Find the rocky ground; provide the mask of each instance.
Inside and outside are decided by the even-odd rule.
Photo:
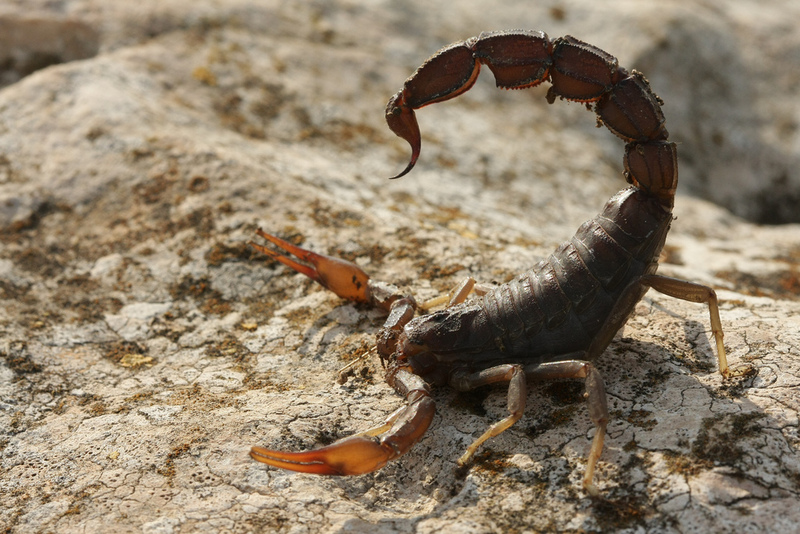
[[[475,0],[437,8],[420,1],[267,2],[42,0],[0,3],[0,188],[0,529],[10,532],[606,532],[786,532],[799,522],[800,244],[799,106],[800,58],[799,8],[794,2],[707,4],[683,1],[619,2],[608,8],[585,0],[541,4],[506,2],[487,12]],[[487,29],[540,28],[553,37],[569,33],[617,55],[621,64],[644,72],[663,100],[671,139],[679,143],[682,183],[661,272],[717,287],[730,363],[753,372],[726,382],[718,375],[706,308],[650,292],[597,364],[606,381],[612,420],[596,480],[602,495],[592,498],[579,487],[593,430],[582,398],[583,384],[568,382],[531,387],[524,419],[485,446],[467,470],[454,464],[468,443],[506,412],[504,388],[461,394],[436,390],[437,416],[423,440],[407,455],[372,475],[328,479],[279,471],[249,459],[250,445],[303,450],[373,426],[401,405],[374,357],[364,360],[345,384],[336,384],[337,370],[372,347],[381,316],[363,307],[347,303],[247,247],[258,226],[315,250],[354,260],[378,279],[395,282],[423,299],[442,293],[468,274],[484,282],[502,282],[544,258],[621,187],[622,145],[579,104],[547,104],[543,87],[523,92],[497,91],[488,73],[460,99],[420,111],[424,153],[414,173],[388,182],[407,162],[408,150],[383,124],[383,106],[417,65],[441,46]]]

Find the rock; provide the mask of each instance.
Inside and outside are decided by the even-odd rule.
[[[97,54],[99,45],[99,35],[95,28],[78,18],[63,17],[53,13],[44,12],[39,14],[27,12],[0,14],[0,87],[11,84],[36,71],[51,65],[89,58]]]
[[[84,28],[84,43],[46,41],[62,59],[0,89],[0,490],[0,528],[14,532],[242,530],[292,532],[373,531],[705,531],[784,530],[799,521],[798,382],[800,233],[796,224],[758,226],[729,213],[727,206],[757,220],[790,218],[798,144],[796,98],[788,93],[797,66],[779,52],[796,47],[791,4],[738,3],[711,13],[690,3],[601,5],[583,1],[559,8],[516,2],[485,12],[476,1],[441,8],[417,1],[380,5],[355,2],[327,3],[146,1],[129,5],[85,0],[56,8],[49,2],[31,2],[36,13],[5,8],[3,21],[42,20]],[[423,300],[442,293],[468,274],[487,283],[501,282],[543,259],[622,186],[622,143],[596,124],[581,104],[545,103],[545,89],[498,92],[488,72],[462,98],[419,111],[424,150],[416,170],[400,180],[387,180],[407,163],[407,147],[384,126],[383,106],[417,65],[442,45],[486,30],[521,26],[577,36],[618,56],[622,65],[642,69],[662,99],[672,139],[680,140],[682,182],[692,194],[722,195],[723,207],[681,193],[661,272],[717,287],[730,364],[756,373],[724,382],[716,371],[706,307],[649,293],[597,364],[606,380],[612,419],[596,479],[602,496],[593,500],[579,487],[593,430],[577,383],[531,386],[524,419],[483,447],[469,469],[457,471],[455,462],[472,439],[506,413],[503,387],[461,396],[445,388],[435,391],[438,414],[424,439],[405,456],[372,475],[326,478],[280,472],[249,459],[252,444],[299,451],[376,425],[401,404],[372,355],[340,386],[336,371],[372,347],[381,315],[341,300],[247,247],[259,226],[318,251],[352,259],[377,279],[396,282]],[[15,54],[33,53],[37,41],[28,34]],[[66,54],[85,45],[90,54]]]

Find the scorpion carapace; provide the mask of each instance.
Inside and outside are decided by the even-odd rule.
[[[482,64],[489,66],[501,88],[524,88],[551,81],[547,99],[552,104],[557,97],[593,105],[599,121],[625,141],[624,174],[631,186],[612,197],[599,215],[583,224],[574,236],[549,257],[510,282],[491,289],[476,289],[471,278],[452,292],[446,309],[416,317],[417,302],[394,286],[373,280],[354,264],[305,250],[258,230],[260,235],[300,261],[259,245],[252,246],[311,278],[343,298],[383,308],[389,316],[377,334],[377,351],[386,365],[386,380],[406,401],[406,405],[391,415],[384,424],[319,449],[293,454],[253,446],[251,456],[261,462],[300,472],[335,475],[365,474],[406,453],[425,433],[435,413],[429,386],[447,384],[463,392],[494,383],[508,383],[508,416],[493,425],[470,445],[457,463],[464,465],[484,441],[503,432],[523,415],[527,382],[563,378],[584,378],[589,412],[596,427],[582,484],[593,493],[593,473],[602,450],[608,416],[603,380],[592,363],[605,349],[649,287],[681,299],[708,304],[721,374],[728,373],[716,295],[712,288],[656,274],[658,259],[672,220],[672,207],[678,178],[676,145],[669,142],[660,101],[642,74],[619,67],[616,58],[599,49],[569,36],[552,40],[539,31],[494,31],[445,47],[418,68],[386,106],[386,119],[393,132],[409,142],[412,152],[410,163],[397,177],[409,172],[419,157],[421,140],[414,109],[457,96],[472,87]],[[480,298],[466,301],[473,290]]]

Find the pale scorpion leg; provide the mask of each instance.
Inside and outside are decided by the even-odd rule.
[[[688,281],[673,278],[654,274],[641,276],[640,283],[645,286],[652,288],[659,292],[675,298],[697,303],[704,303],[708,305],[712,330],[716,343],[720,373],[727,379],[730,373],[728,366],[726,354],[723,342],[723,334],[719,312],[718,300],[715,292],[712,288]]]
[[[459,391],[469,391],[485,385],[508,381],[508,410],[510,415],[494,424],[472,443],[458,461],[459,466],[468,463],[477,450],[485,441],[502,433],[520,419],[524,411],[527,392],[526,380],[535,381],[546,381],[565,378],[570,379],[581,378],[585,379],[586,396],[590,418],[597,428],[587,460],[587,465],[583,485],[590,494],[595,495],[599,492],[592,482],[595,468],[603,449],[606,428],[609,417],[604,384],[601,376],[593,364],[585,360],[571,359],[576,356],[585,356],[585,353],[573,353],[564,356],[567,360],[522,366],[517,364],[509,364],[499,365],[473,374],[455,373],[450,380],[450,386]]]
[[[469,462],[479,446],[489,438],[499,435],[520,419],[524,411],[527,393],[525,374],[522,366],[518,364],[504,364],[470,374],[464,373],[454,373],[449,380],[450,386],[459,391],[469,391],[485,385],[501,382],[508,382],[508,405],[509,416],[495,423],[469,446],[466,451],[457,461],[458,465],[462,466]]]
[[[475,278],[468,277],[463,280],[455,287],[451,291],[446,294],[441,295],[428,300],[421,304],[421,308],[428,310],[434,307],[445,304],[448,307],[458,304],[464,301],[473,290],[476,284]]]
[[[462,281],[448,293],[428,300],[422,303],[419,307],[425,310],[429,310],[434,307],[446,304],[447,308],[464,302],[467,298],[473,292],[478,295],[484,295],[492,289],[491,287],[483,284],[477,284],[474,278],[468,277]]]
[[[597,428],[587,460],[587,466],[582,485],[592,496],[599,493],[592,481],[596,465],[602,452],[607,425],[609,418],[606,393],[603,380],[599,372],[591,362],[577,359],[568,359],[566,360],[526,366],[525,371],[526,377],[530,380],[542,381],[566,378],[585,378],[585,395],[590,418]]]

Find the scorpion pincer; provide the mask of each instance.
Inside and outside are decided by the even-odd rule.
[[[488,32],[443,48],[418,68],[386,106],[386,119],[392,131],[411,145],[411,161],[395,179],[411,171],[420,154],[421,140],[414,109],[463,94],[474,84],[483,63],[493,72],[498,87],[517,90],[550,81],[547,99],[552,104],[556,97],[593,105],[599,121],[625,142],[624,175],[631,186],[611,197],[600,214],[583,224],[574,236],[543,261],[511,281],[489,290],[477,291],[478,299],[466,300],[475,283],[470,278],[452,292],[446,309],[416,317],[417,301],[390,284],[374,281],[353,263],[307,251],[259,230],[258,234],[300,261],[251,243],[257,249],[314,280],[343,298],[381,308],[389,314],[377,335],[377,351],[386,366],[386,380],[406,401],[406,405],[390,415],[384,424],[308,452],[282,452],[254,446],[250,455],[258,461],[293,471],[330,475],[357,475],[374,471],[407,452],[424,435],[435,413],[430,386],[448,384],[461,392],[496,383],[508,383],[508,416],[492,425],[468,447],[457,463],[466,464],[481,444],[512,426],[524,413],[527,382],[568,378],[584,378],[589,414],[596,427],[582,484],[594,495],[593,474],[601,453],[608,420],[608,410],[603,381],[593,362],[600,356],[649,288],[680,299],[708,305],[721,375],[729,376],[715,291],[709,287],[656,274],[659,256],[672,220],[672,210],[678,178],[676,144],[669,142],[660,100],[641,73],[620,67],[616,58],[598,48],[569,36],[552,40],[542,31],[512,31]]]

